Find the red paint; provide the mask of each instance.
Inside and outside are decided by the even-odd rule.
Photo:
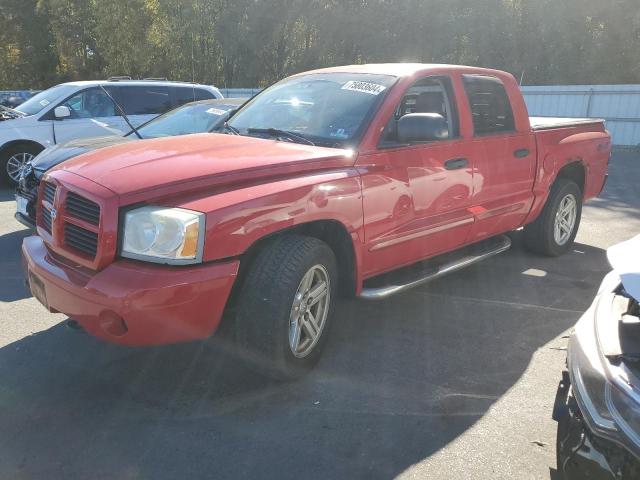
[[[356,151],[311,146],[239,136],[205,134],[158,139],[119,145],[91,152],[64,163],[45,178],[59,186],[55,206],[59,212],[51,236],[42,228],[41,212],[37,213],[39,238],[30,236],[22,245],[26,266],[44,282],[50,307],[77,319],[91,333],[107,340],[132,345],[169,343],[206,337],[216,330],[244,252],[265,236],[307,222],[327,220],[341,224],[351,237],[356,260],[354,266],[358,291],[366,278],[514,229],[535,220],[561,167],[576,161],[586,168],[585,200],[598,194],[604,181],[611,142],[601,123],[532,132],[524,101],[513,76],[500,71],[441,65],[391,64],[338,67],[324,71],[382,73],[399,77],[373,117]],[[206,237],[202,265],[187,267],[158,266],[117,257],[119,208],[140,203],[182,207],[206,213]],[[459,116],[459,138],[421,145],[383,149],[378,148],[381,133],[406,90],[420,77],[449,76]],[[476,137],[462,80],[463,74],[483,74],[499,78],[505,86],[514,113],[515,131],[506,134]],[[100,239],[95,260],[72,250],[59,241],[64,220],[95,231]],[[98,227],[80,224],[64,211],[64,198],[68,191],[74,191],[101,205],[101,219]],[[470,161],[467,169],[445,170],[444,161],[460,156]],[[531,153],[525,158],[514,158],[514,151],[527,148]]]

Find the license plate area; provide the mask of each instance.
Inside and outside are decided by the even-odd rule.
[[[41,279],[31,272],[29,272],[29,284],[32,295],[43,305],[48,308],[48,305],[45,286]]]
[[[17,213],[27,216],[27,208],[29,200],[26,198],[20,195],[15,194],[16,206]]]

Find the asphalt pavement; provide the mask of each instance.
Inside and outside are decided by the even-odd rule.
[[[66,316],[47,313],[23,287],[19,244],[30,233],[13,219],[14,203],[10,189],[0,190],[0,479],[175,479],[179,478],[356,479],[420,478],[429,479],[539,479],[552,477],[555,463],[555,424],[550,418],[555,392],[565,358],[566,334],[590,303],[608,267],[604,249],[640,232],[640,154],[629,152],[614,155],[605,192],[586,206],[576,243],[571,253],[553,260],[525,252],[519,232],[513,233],[514,245],[507,253],[383,302],[345,301],[339,306],[328,346],[317,368],[304,380],[287,384],[271,383],[243,369],[226,353],[231,346],[223,337],[193,344],[140,350],[109,345],[65,326]]]

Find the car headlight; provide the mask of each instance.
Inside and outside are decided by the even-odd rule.
[[[616,426],[606,405],[605,390],[607,384],[606,375],[598,355],[594,332],[588,332],[589,326],[593,331],[593,323],[585,321],[584,316],[576,327],[576,331],[570,340],[568,350],[568,363],[576,397],[582,411],[588,415],[587,421],[594,430],[605,434],[616,431]]]
[[[568,364],[575,398],[586,422],[595,433],[627,447],[631,451],[640,457],[640,393],[634,390],[633,384],[638,381],[630,382],[630,373],[622,366],[613,364],[601,353],[598,336],[597,315],[616,314],[607,310],[611,303],[598,296],[598,299],[579,321],[569,342],[568,353]]]
[[[205,214],[185,209],[154,206],[146,206],[127,211],[124,216],[123,235],[121,254],[124,257],[159,263],[174,264],[191,264],[201,262],[204,239]]]

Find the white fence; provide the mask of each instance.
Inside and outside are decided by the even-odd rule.
[[[531,116],[552,116],[602,118],[606,120],[606,127],[611,133],[614,146],[640,146],[640,85],[577,85],[575,86],[527,86],[521,87]]]

